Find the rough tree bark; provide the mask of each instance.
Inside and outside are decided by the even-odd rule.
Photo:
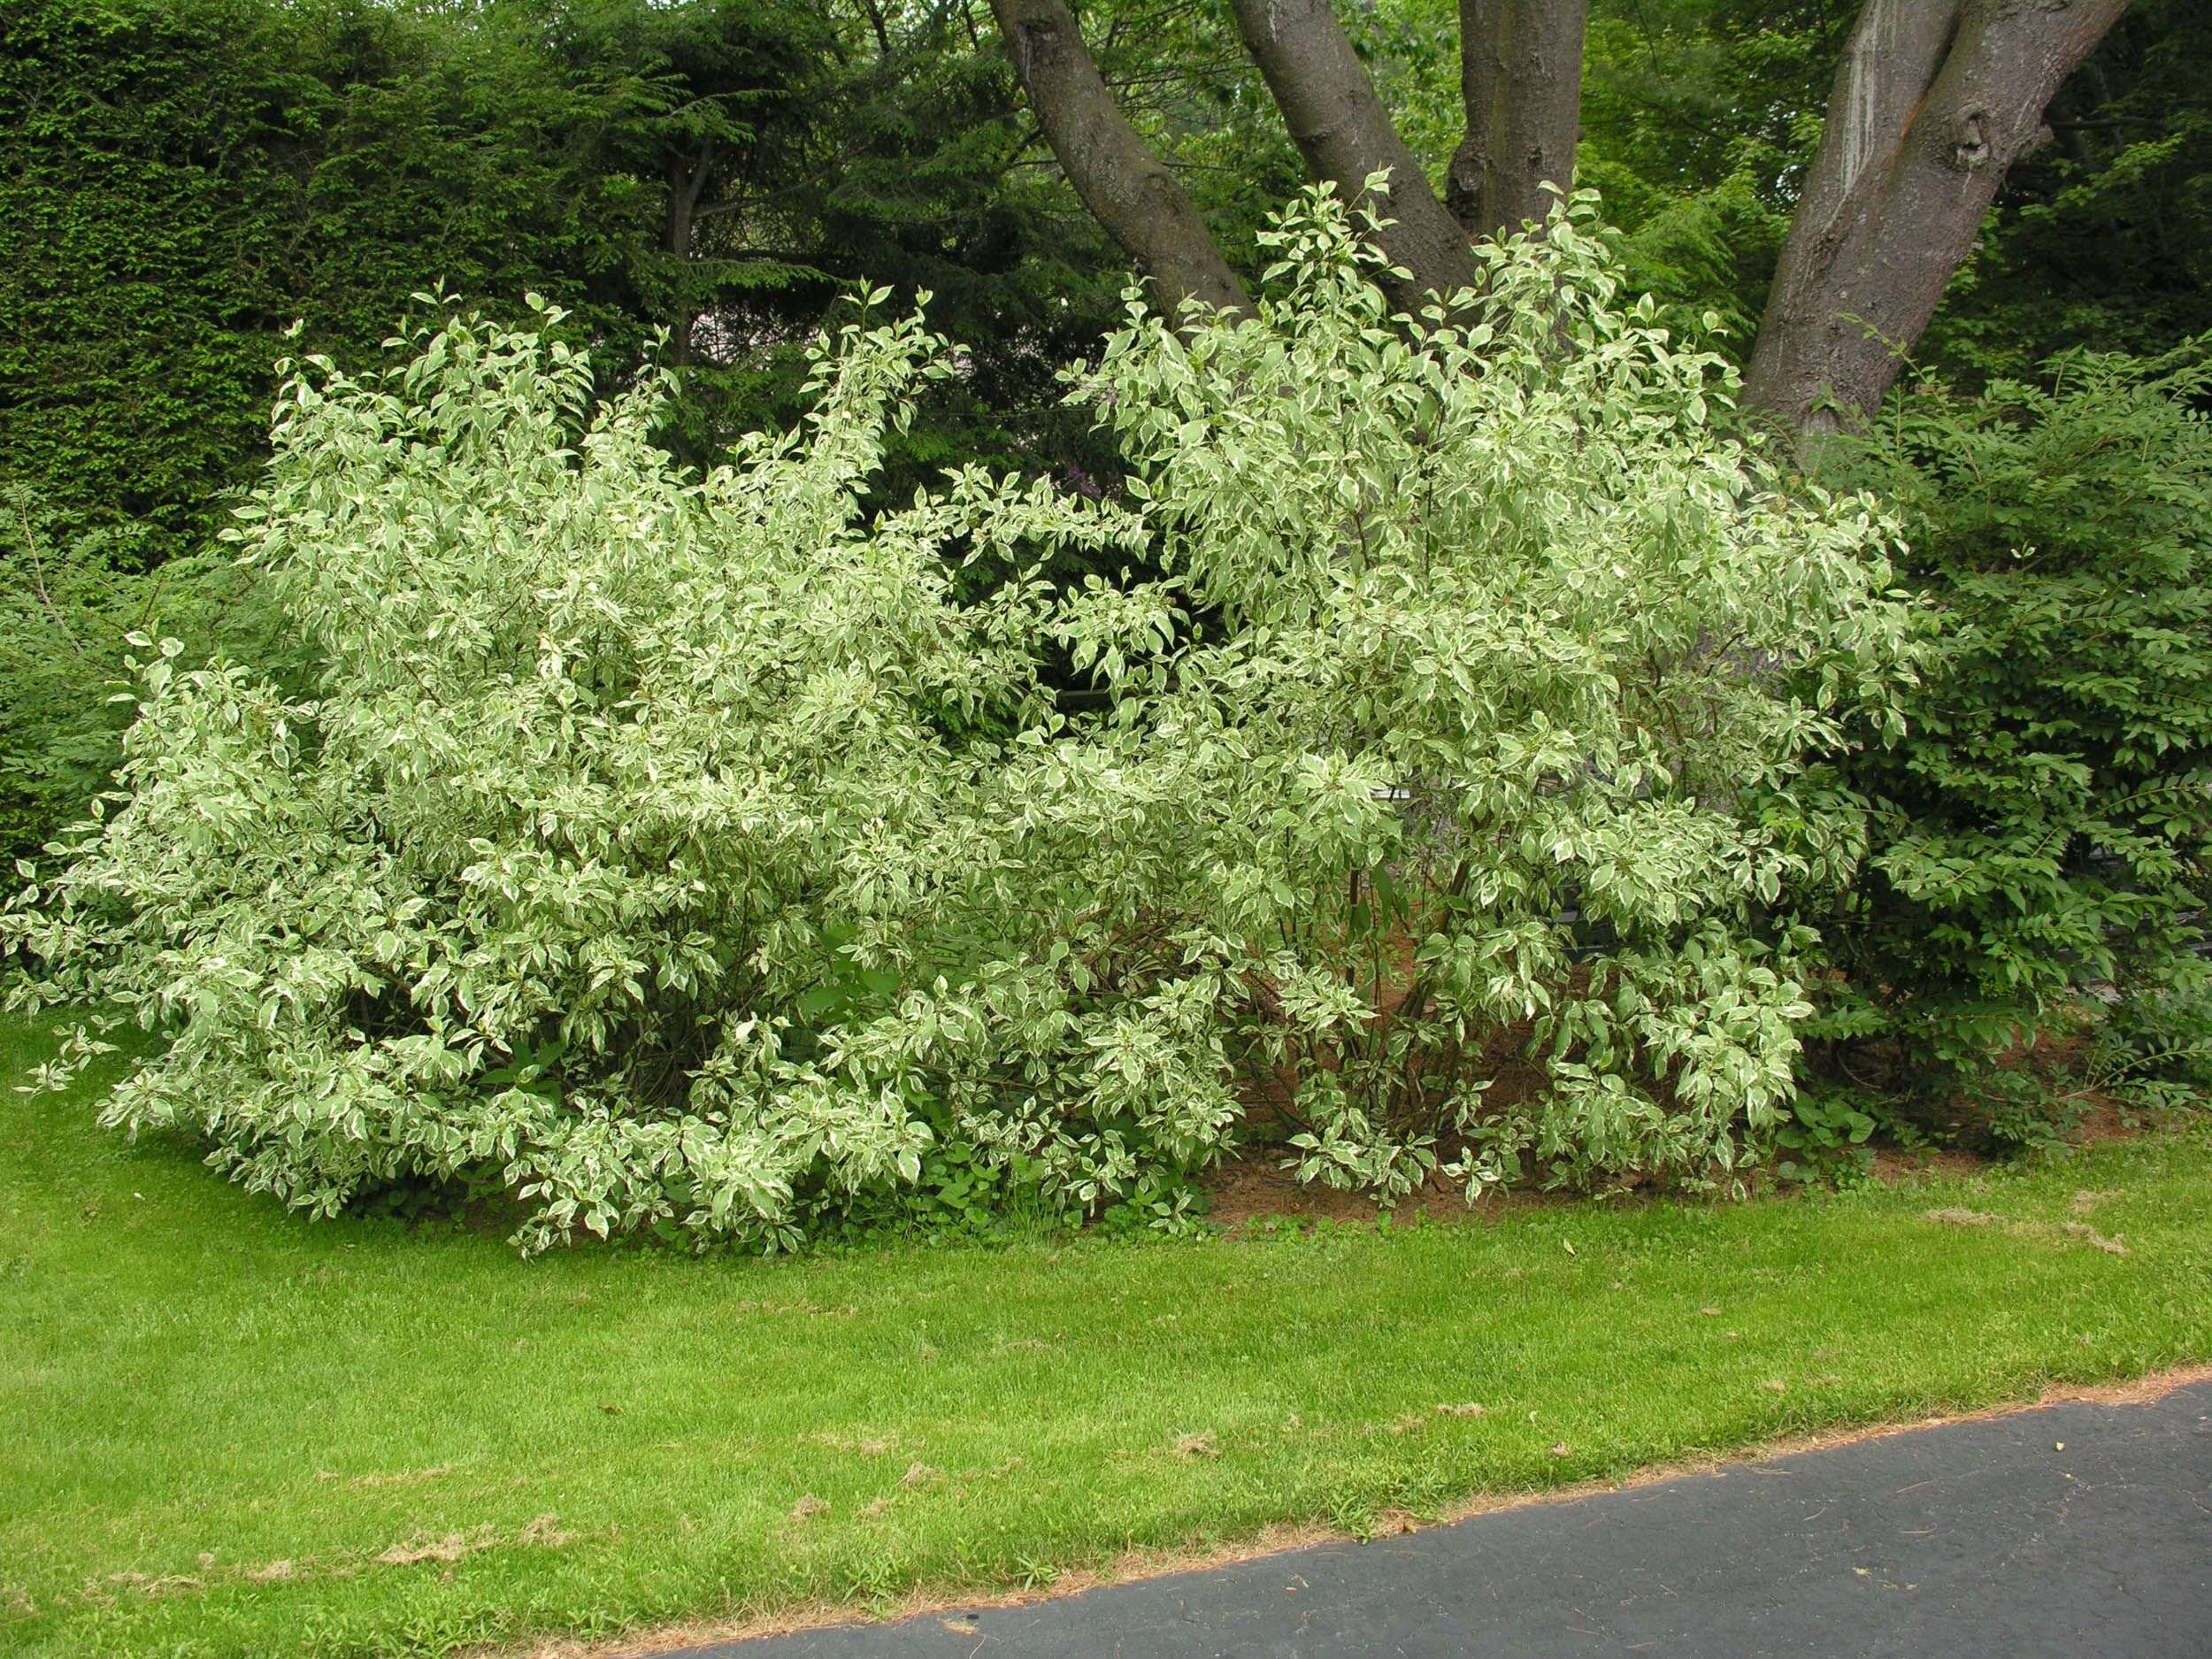
[[[1475,281],[1479,271],[1466,232],[1434,194],[1420,165],[1394,127],[1328,0],[1231,0],[1240,34],[1313,179],[1332,180],[1348,201],[1361,202],[1364,178],[1386,168],[1391,174],[1388,197],[1374,206],[1379,216],[1395,220],[1376,239],[1382,250],[1411,280],[1387,285],[1394,302],[1409,311]]]
[[[1190,297],[1226,311],[1248,309],[1245,291],[1172,173],[1148,149],[1121,112],[1102,77],[1064,0],[992,0],[993,12],[1047,141],[1085,206],[1154,283],[1159,306],[1172,317]]]
[[[1462,88],[1467,128],[1448,169],[1447,204],[1464,230],[1474,235],[1518,229],[1525,220],[1546,219],[1553,203],[1543,184],[1569,188],[1576,158],[1587,0],[1460,0]]]
[[[1817,434],[1877,411],[1899,370],[1898,350],[1917,342],[1971,243],[2009,165],[2047,136],[2041,115],[2060,84],[2125,11],[2128,0],[1869,0],[1848,42],[1831,93],[1825,130],[1782,255],[1746,376],[1747,399],[1793,430]]]

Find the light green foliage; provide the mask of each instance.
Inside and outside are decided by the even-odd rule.
[[[2100,987],[2121,999],[2119,1078],[2147,1080],[2170,1054],[2178,1066],[2212,1045],[2202,947],[2212,878],[2212,429],[2199,406],[2211,380],[2198,348],[2161,365],[2091,356],[2060,361],[2043,384],[1998,382],[1977,398],[1933,384],[1901,396],[1881,430],[1846,456],[1853,480],[1879,487],[1910,526],[1909,577],[1927,593],[1942,626],[1924,681],[1906,709],[1911,736],[1902,744],[1871,743],[1845,760],[1846,781],[1876,803],[1874,854],[1838,926],[1824,924],[1847,975],[1823,1023],[1857,1079],[1908,1098],[1937,1126],[2019,1140],[2049,1133],[2046,1092],[2032,1073],[1993,1063]]]
[[[958,775],[930,724],[972,716],[1024,666],[948,603],[933,540],[963,509],[949,502],[861,531],[852,495],[874,464],[882,422],[928,343],[911,325],[854,342],[804,436],[750,442],[734,465],[689,485],[646,442],[664,388],[656,381],[593,412],[584,358],[536,336],[462,320],[421,334],[411,363],[364,380],[311,361],[286,388],[269,481],[237,532],[323,661],[320,699],[289,702],[240,665],[176,672],[173,641],[150,654],[120,782],[129,799],[19,934],[63,969],[39,994],[119,996],[176,1041],[118,1091],[108,1115],[136,1127],[185,1121],[211,1132],[235,1177],[328,1213],[371,1181],[493,1169],[537,1205],[544,1231],[634,1225],[676,1212],[711,1233],[783,1225],[795,1178],[819,1165],[848,1184],[912,1164],[927,1137],[895,1095],[837,1087],[782,1046],[787,1016],[826,1023],[845,981],[838,942],[895,931],[918,893],[899,850],[928,833]]]
[[[683,392],[663,406],[660,440],[687,463],[715,456],[735,432],[795,420],[806,340],[854,284],[934,292],[933,319],[973,342],[964,374],[932,386],[909,430],[893,435],[872,498],[903,496],[951,458],[1104,474],[1107,459],[1079,416],[1057,405],[1056,367],[1095,342],[1115,316],[1125,265],[1056,172],[1036,165],[1008,58],[987,17],[959,8],[879,8],[852,0],[494,0],[458,6],[426,0],[25,0],[0,10],[0,492],[27,488],[49,565],[73,561],[94,582],[50,581],[35,628],[0,627],[0,858],[34,849],[79,814],[117,763],[107,696],[120,654],[50,656],[53,629],[111,637],[109,595],[144,574],[162,595],[154,622],[195,642],[198,584],[165,563],[197,555],[264,461],[275,357],[308,349],[352,362],[388,334],[409,291],[443,283],[511,322],[532,289],[567,309],[566,338],[589,341],[600,388],[628,384],[664,326]],[[1219,42],[1108,27],[1130,43],[1107,55],[1118,79],[1154,86],[1190,160],[1240,227],[1289,193],[1254,161],[1255,130],[1288,146],[1265,99],[1224,132],[1176,94],[1178,58],[1219,58]],[[0,603],[20,612],[35,595],[12,553]]]
[[[1179,1156],[1202,1148],[1254,1093],[1291,1122],[1301,1178],[1403,1192],[1439,1160],[1473,1189],[1534,1164],[1554,1179],[1725,1170],[1787,1095],[1801,1001],[1786,938],[1768,938],[1757,915],[1787,884],[1840,880],[1857,857],[1857,818],[1796,789],[1798,757],[1848,707],[1884,708],[1904,614],[1883,596],[1882,526],[1861,503],[1788,503],[1760,462],[1704,425],[1725,372],[1612,303],[1612,278],[1584,206],[1494,259],[1479,320],[1409,340],[1389,327],[1351,228],[1317,196],[1273,240],[1289,289],[1250,323],[1182,341],[1141,316],[1077,385],[1117,430],[1165,552],[1166,583],[1078,598],[1077,662],[1097,662],[1118,695],[1111,717],[1054,745],[1037,736],[1016,892],[1038,923],[1017,982],[1033,1004],[1109,990],[1126,1011],[1087,1044],[1129,1081],[1125,1119]],[[1521,1023],[1552,1084],[1539,1101],[1488,1104],[1486,1070],[1521,1041]],[[1169,655],[1122,649],[1114,624],[1141,634],[1172,588],[1200,618]],[[1074,811],[1085,849],[1056,892],[1041,879]],[[1025,1076],[1065,1079],[1082,1056],[1024,1050]],[[1801,664],[1818,695],[1796,701],[1773,684],[1777,664]],[[1609,940],[1606,954],[1578,966],[1578,933]]]
[[[1218,1156],[1258,1106],[1288,1119],[1301,1177],[1402,1193],[1440,1164],[1472,1193],[1532,1162],[1553,1179],[1709,1176],[1737,1164],[1790,1095],[1804,935],[1762,920],[1781,895],[1847,879],[1862,848],[1859,818],[1802,772],[1846,717],[1889,718],[1907,614],[1885,594],[1886,526],[1860,498],[1788,500],[1765,464],[1708,424],[1730,375],[1622,305],[1586,202],[1507,249],[1455,322],[1410,333],[1388,321],[1344,211],[1314,191],[1272,233],[1277,291],[1255,317],[1173,330],[1141,306],[1072,386],[1122,445],[1133,509],[970,470],[872,519],[859,499],[916,383],[957,362],[918,321],[845,333],[820,356],[810,419],[694,482],[650,445],[661,382],[593,410],[586,365],[563,345],[466,319],[419,334],[410,362],[364,379],[311,359],[280,404],[273,470],[237,534],[324,666],[317,696],[288,700],[239,665],[178,672],[170,642],[150,651],[114,812],[5,917],[8,937],[49,971],[19,996],[119,1003],[169,1038],[112,1095],[111,1123],[198,1128],[236,1178],[322,1213],[396,1178],[495,1179],[533,1206],[525,1241],[649,1226],[788,1247],[816,1220],[917,1179],[939,1145],[1083,1209],[1132,1197],[1164,1226],[1185,1216],[1176,1179]],[[1071,547],[1099,562],[1157,549],[1164,576],[1054,592],[1033,575],[958,601],[947,553],[1028,569]],[[1048,652],[1096,675],[1105,703],[1071,718],[1038,689]],[[1489,1103],[1485,1068],[1525,1042],[1550,1076],[1537,1097]]]
[[[672,165],[709,157],[715,199],[790,173],[791,126],[826,55],[822,24],[759,0],[565,0],[560,4],[355,4],[352,0],[28,0],[0,12],[0,856],[31,850],[79,815],[117,764],[109,696],[132,619],[191,641],[234,637],[237,581],[209,557],[208,536],[262,461],[282,330],[299,320],[312,348],[342,356],[373,348],[409,290],[445,281],[512,310],[534,288],[574,309],[571,335],[591,339],[604,382],[626,382],[657,323],[685,325],[703,309],[755,337],[813,323],[824,302],[819,273],[771,259],[672,258],[662,251]],[[700,363],[672,430],[709,433],[759,419],[762,369]],[[701,242],[769,234],[735,212],[718,211]],[[283,664],[257,649],[245,659],[270,672]]]

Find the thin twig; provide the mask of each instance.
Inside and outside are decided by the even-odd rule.
[[[40,602],[76,656],[82,657],[84,649],[72,631],[47,589],[35,536],[27,512],[27,493],[19,489],[13,494],[25,544],[31,561],[34,588]]]

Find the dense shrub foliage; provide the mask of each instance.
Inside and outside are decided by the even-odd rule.
[[[1273,234],[1275,295],[1243,320],[1194,317],[1180,336],[1141,305],[1071,388],[1118,441],[1132,480],[1125,502],[968,471],[879,516],[860,500],[918,382],[957,361],[918,320],[847,331],[823,349],[810,420],[692,480],[651,445],[664,382],[594,408],[582,358],[538,334],[457,318],[418,334],[409,361],[369,377],[309,360],[286,388],[269,477],[235,534],[323,667],[312,695],[288,698],[240,664],[185,671],[150,641],[119,790],[5,918],[8,939],[44,972],[19,997],[106,1002],[168,1038],[115,1092],[111,1122],[198,1129],[234,1178],[319,1212],[395,1177],[495,1179],[531,1204],[527,1242],[649,1225],[787,1246],[822,1216],[917,1179],[934,1148],[1087,1208],[1133,1195],[1172,1220],[1179,1186],[1262,1115],[1284,1125],[1303,1177],[1400,1192],[1438,1167],[1471,1191],[1528,1169],[1554,1179],[1714,1179],[1754,1154],[1790,1098],[1808,934],[1766,921],[1779,900],[1847,881],[1863,848],[1862,815],[1805,760],[1841,742],[1845,720],[1893,724],[1908,613],[1887,593],[1889,527],[1862,498],[1789,497],[1768,466],[1709,424],[1730,373],[1623,306],[1586,204],[1507,250],[1454,323],[1392,326],[1341,209],[1313,195]],[[965,601],[952,580],[961,557],[1030,570],[1070,546],[1104,564],[1150,549],[1165,575],[1063,588],[1022,577]],[[1095,677],[1071,715],[1039,689],[1048,657]],[[1525,1050],[1548,1077],[1542,1089],[1492,1092],[1494,1068]]]
[[[937,7],[902,16],[810,0],[496,0],[461,6],[411,0],[12,0],[0,16],[0,857],[33,849],[76,817],[117,763],[111,618],[139,615],[198,649],[224,637],[236,584],[198,555],[264,463],[275,357],[304,349],[356,361],[390,333],[405,294],[440,284],[471,293],[511,323],[532,289],[569,311],[564,334],[590,342],[601,387],[626,385],[665,327],[684,395],[662,403],[662,442],[692,462],[790,410],[804,373],[802,346],[853,280],[935,288],[940,319],[957,319],[979,345],[887,460],[895,476],[933,475],[946,456],[1094,459],[1056,402],[1055,368],[1104,331],[1123,278],[1102,234],[1058,210],[1067,187],[1033,165],[1018,166],[1012,71],[1002,50],[978,50],[964,17]],[[25,490],[48,580],[38,588],[12,503]]]
[[[2201,409],[2212,376],[2204,368],[2081,356],[2058,363],[2046,384],[1999,383],[1976,397],[1931,386],[1898,400],[1887,426],[1858,449],[1850,475],[1880,490],[1912,527],[1906,573],[1930,598],[1940,623],[1935,651],[1907,708],[1909,741],[1869,744],[1847,761],[1847,781],[1873,802],[1874,853],[1831,934],[1837,963],[1849,973],[1823,1023],[1852,1079],[1878,1093],[1909,1098],[1921,1120],[2019,1139],[2042,1133],[2041,1091],[2030,1073],[1998,1061],[2087,991],[2116,1000],[2112,1038],[2125,1057],[2107,1080],[2145,1083],[2169,1071],[2184,1077],[2212,1050],[2212,1004],[2203,950],[2212,891],[2212,425]]]
[[[282,329],[300,320],[317,349],[364,352],[389,333],[400,296],[443,280],[511,305],[534,288],[576,307],[610,380],[628,374],[656,321],[680,314],[652,191],[667,149],[715,138],[731,173],[760,163],[718,127],[717,104],[679,119],[675,108],[696,102],[655,41],[625,35],[625,17],[653,18],[647,5],[584,6],[565,26],[507,7],[359,6],[348,0],[24,0],[0,13],[0,854],[32,849],[78,816],[116,765],[120,634],[135,625],[174,635],[192,652],[239,641],[242,585],[207,545],[229,499],[260,471]],[[719,47],[718,93],[791,78],[811,38],[761,6],[685,9],[701,55]],[[755,127],[771,127],[780,104],[754,98]]]
[[[402,295],[442,282],[513,321],[528,289],[564,307],[603,388],[626,385],[664,327],[682,395],[662,403],[661,444],[697,465],[739,431],[794,419],[805,342],[853,285],[933,290],[933,324],[968,342],[960,374],[935,384],[887,449],[870,499],[898,499],[960,460],[1117,487],[1112,451],[1060,397],[1054,372],[1112,326],[1126,261],[1053,164],[986,6],[806,0],[13,0],[0,27],[0,497],[27,489],[48,579],[42,592],[8,511],[0,544],[0,858],[35,849],[74,817],[116,763],[114,618],[138,617],[199,652],[229,640],[237,584],[198,555],[264,461],[273,357],[303,349],[356,362],[389,332]],[[2020,160],[1919,355],[1980,380],[2078,344],[2153,352],[2212,323],[2212,82],[2203,76],[2212,13],[2185,0],[2138,0],[2047,110],[2055,140]],[[1816,0],[1595,0],[1588,20],[1578,178],[1603,188],[1632,280],[1699,339],[1711,313],[1747,344],[1795,206],[1853,8]],[[1179,179],[1240,274],[1256,275],[1252,231],[1307,173],[1226,9],[1085,0],[1082,29],[1118,105]],[[1440,164],[1464,134],[1457,9],[1451,0],[1375,0],[1342,19],[1392,120],[1417,153]],[[966,572],[971,595],[999,572]]]
[[[511,305],[534,288],[573,308],[616,379],[628,373],[655,326],[710,306],[752,325],[759,304],[798,280],[788,265],[755,260],[736,273],[665,251],[664,180],[672,163],[709,146],[720,188],[787,170],[793,142],[784,134],[825,51],[823,27],[776,0],[686,4],[679,19],[642,0],[457,8],[323,0],[21,0],[0,13],[0,231],[10,275],[0,286],[0,480],[32,487],[70,524],[126,529],[150,561],[195,548],[222,517],[217,493],[257,472],[281,329],[302,319],[316,349],[366,350],[388,333],[400,296],[442,281]]]
[[[88,803],[106,787],[119,757],[119,737],[132,716],[129,634],[144,630],[177,639],[193,664],[219,649],[288,681],[297,676],[299,653],[252,572],[216,549],[174,557],[149,569],[136,538],[110,529],[83,527],[25,488],[0,494],[0,849],[33,849],[82,815]]]

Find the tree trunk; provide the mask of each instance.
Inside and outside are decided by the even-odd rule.
[[[695,156],[687,160],[672,161],[670,167],[670,200],[664,224],[664,250],[670,259],[669,274],[672,290],[678,302],[675,314],[669,319],[670,334],[667,365],[679,369],[687,366],[699,313],[689,304],[690,282],[687,266],[691,256],[695,211],[716,161],[714,140],[703,139]]]
[[[1571,187],[1579,126],[1579,104],[1587,0],[1460,0],[1462,88],[1467,128],[1448,171],[1447,198],[1451,212],[1470,234],[1517,230],[1527,220],[1544,220],[1553,203],[1542,186]]]
[[[993,12],[1048,144],[1085,206],[1152,281],[1160,310],[1173,317],[1190,298],[1225,311],[1248,309],[1244,290],[1172,173],[1152,154],[1115,104],[1064,0],[992,0]]]
[[[1778,268],[1746,378],[1748,400],[1797,432],[1822,433],[1877,411],[1898,371],[1901,354],[1916,342],[1971,244],[2010,165],[2047,136],[2041,115],[2059,85],[2124,12],[2128,0],[1867,0],[1833,83],[1825,129]]]
[[[1474,283],[1479,270],[1465,231],[1437,198],[1422,168],[1398,134],[1327,0],[1231,0],[1241,35],[1313,179],[1331,181],[1348,202],[1371,206],[1379,216],[1394,220],[1376,239],[1383,252],[1411,279],[1385,284],[1396,304],[1415,311],[1434,294],[1452,292]],[[1391,177],[1386,202],[1370,202],[1363,186],[1369,175],[1386,170]]]

